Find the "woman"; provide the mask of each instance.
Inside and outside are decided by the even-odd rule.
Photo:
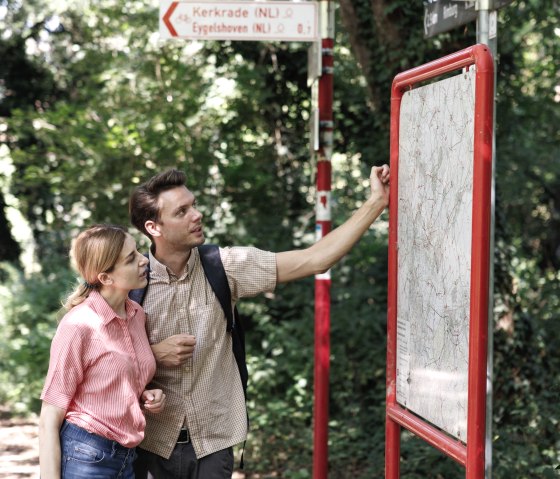
[[[41,398],[43,402],[40,418],[39,440],[40,446],[40,469],[42,479],[79,478],[134,479],[132,464],[135,456],[135,447],[143,440],[145,424],[144,413],[156,413],[162,410],[165,397],[161,390],[144,390],[155,371],[155,362],[145,331],[145,314],[139,305],[127,298],[129,291],[147,285],[146,268],[148,260],[137,251],[134,239],[120,226],[96,225],[82,232],[77,238],[71,252],[79,272],[85,281],[69,297],[65,305],[67,312],[61,321],[52,342],[49,369]]]

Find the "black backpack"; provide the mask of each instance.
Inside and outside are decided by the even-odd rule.
[[[232,336],[232,347],[234,356],[239,369],[243,390],[246,398],[247,390],[248,373],[245,356],[245,340],[244,331],[241,324],[236,307],[232,309],[231,304],[231,293],[223,265],[221,259],[218,246],[211,244],[198,246],[201,263],[207,279],[223,310],[225,315],[227,324],[226,329]],[[142,305],[144,300],[149,283],[149,281],[146,287],[130,291],[129,296],[131,299]],[[144,256],[148,257],[148,253]]]

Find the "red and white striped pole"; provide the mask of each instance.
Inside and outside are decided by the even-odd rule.
[[[317,155],[316,239],[319,240],[331,231],[331,160],[333,140],[333,66],[334,30],[334,3],[330,0],[321,0],[321,74],[318,84],[319,122],[319,142]],[[331,282],[330,271],[315,276],[315,351],[314,374],[314,434],[313,479],[326,479],[328,474],[328,440],[329,394],[330,346],[330,294]]]

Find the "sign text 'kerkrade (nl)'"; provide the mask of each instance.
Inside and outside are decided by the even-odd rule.
[[[318,15],[318,6],[316,2],[267,1],[223,2],[179,1],[162,0],[160,4],[160,35],[164,38],[179,38],[209,40],[242,40],[315,41],[319,38]]]

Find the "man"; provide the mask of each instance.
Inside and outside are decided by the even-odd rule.
[[[157,364],[157,370],[151,387],[162,389],[166,395],[166,409],[156,417],[148,414],[145,438],[138,449],[137,478],[153,477],[157,479],[230,479],[233,471],[233,446],[245,440],[247,432],[247,419],[244,394],[238,367],[235,361],[223,311],[204,274],[197,247],[204,243],[203,216],[197,208],[194,194],[185,186],[186,174],[177,170],[169,170],[154,177],[134,190],[130,200],[130,214],[133,225],[150,238],[152,245],[149,255],[150,265],[150,281],[143,304],[146,312],[148,335]],[[276,284],[295,280],[327,271],[348,252],[386,207],[389,200],[389,167],[372,167],[370,178],[371,196],[345,223],[307,249],[274,253],[246,247],[220,248],[220,254],[230,288],[233,303],[242,298],[273,290]]]

